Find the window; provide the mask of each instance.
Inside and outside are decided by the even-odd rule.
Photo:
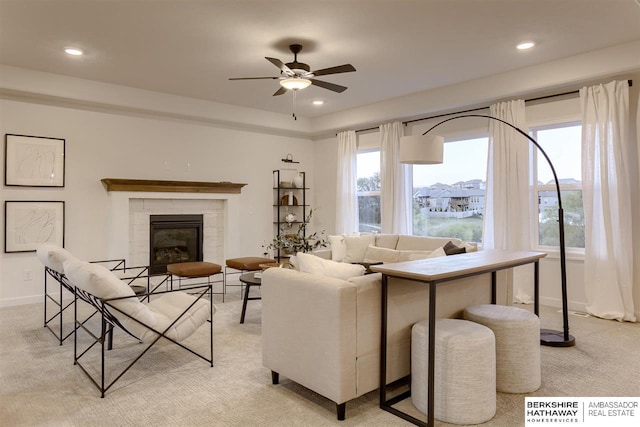
[[[413,165],[413,234],[434,237],[456,237],[466,241],[481,242],[485,199],[485,189],[488,137],[446,142],[444,146],[444,163],[436,165]]]
[[[570,248],[584,248],[585,244],[584,214],[582,196],[581,167],[581,125],[578,121],[534,128],[530,130],[532,136],[547,154],[554,166],[560,185],[564,213],[565,235],[565,247]],[[558,201],[556,188],[551,169],[541,152],[537,149],[534,158],[534,191],[537,201],[536,212],[538,219],[536,226],[536,231],[539,246],[559,246],[558,211]]]
[[[357,187],[358,207],[359,231],[364,232],[381,231],[380,190],[380,150],[370,150],[357,153]]]

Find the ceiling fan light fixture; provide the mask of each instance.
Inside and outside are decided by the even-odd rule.
[[[298,90],[306,88],[311,84],[311,80],[306,79],[297,77],[293,77],[291,78],[284,79],[279,82],[282,87],[289,90]]]

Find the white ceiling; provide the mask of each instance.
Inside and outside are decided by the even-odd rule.
[[[297,116],[315,117],[429,89],[528,66],[640,39],[640,0],[293,0],[252,1],[244,0],[0,0],[0,63],[30,69],[288,114],[292,112],[292,95],[272,96],[279,86],[276,80],[229,81],[228,77],[277,76],[280,71],[263,57],[270,56],[289,63],[293,58],[287,46],[294,42],[304,45],[298,60],[316,69],[351,63],[358,72],[321,77],[326,81],[349,87],[341,95],[313,86],[297,93]],[[61,49],[71,45],[84,49],[87,55],[77,58],[66,56]],[[515,44],[523,40],[534,40],[538,45],[531,51],[516,51]],[[327,102],[321,108],[310,105],[315,98]]]

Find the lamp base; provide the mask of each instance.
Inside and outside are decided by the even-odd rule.
[[[575,339],[572,335],[568,334],[568,340],[564,339],[564,331],[559,331],[547,329],[540,329],[540,341],[541,345],[556,347],[570,347],[575,345]]]

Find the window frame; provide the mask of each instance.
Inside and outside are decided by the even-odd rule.
[[[381,201],[381,188],[376,191],[358,191],[357,187],[358,173],[357,168],[358,160],[357,162],[358,155],[376,152],[381,156],[381,147],[370,147],[372,148],[358,149],[356,153],[356,192],[357,210],[358,208],[357,217],[358,220],[357,225],[357,231],[360,232],[360,213],[360,197],[377,196]],[[381,165],[379,162],[378,169],[378,174],[382,173],[381,172]]]
[[[446,144],[451,144],[461,142],[465,142],[482,139],[486,139],[487,147],[486,155],[488,155],[488,145],[489,135],[488,130],[479,130],[474,128],[472,129],[459,130],[455,132],[445,133],[441,135],[444,139],[445,148],[446,150]],[[412,165],[410,176],[410,190],[411,204],[413,207],[414,181],[414,172],[413,167],[418,165]],[[486,184],[487,180],[486,171],[486,160],[485,163],[485,172],[484,176],[480,178],[484,184],[485,195],[483,196],[485,200],[483,207],[483,216],[486,205]],[[413,211],[411,217],[412,225],[412,234],[417,236],[413,228],[414,224],[414,220]],[[479,249],[482,250],[483,246],[482,238],[477,244]],[[481,230],[482,234],[484,234],[484,223]],[[425,237],[439,237],[437,236],[431,236],[427,234]],[[480,196],[471,196],[475,198]]]
[[[537,251],[546,252],[550,258],[559,258],[560,252],[559,246],[540,245],[539,236],[540,229],[538,197],[539,192],[548,191],[557,192],[555,183],[547,184],[538,184],[538,157],[542,158],[544,163],[547,163],[544,159],[540,150],[531,143],[531,149],[530,162],[531,168],[530,172],[531,190],[531,210],[532,214],[531,235],[532,249]],[[546,130],[578,126],[582,126],[582,120],[578,117],[567,117],[541,123],[533,123],[528,125],[528,134],[538,143],[538,132]],[[584,260],[585,248],[574,247],[565,245],[565,251],[568,259]],[[578,183],[566,184],[559,182],[560,192],[576,190],[583,191],[582,182]],[[579,160],[582,161],[582,152]]]

